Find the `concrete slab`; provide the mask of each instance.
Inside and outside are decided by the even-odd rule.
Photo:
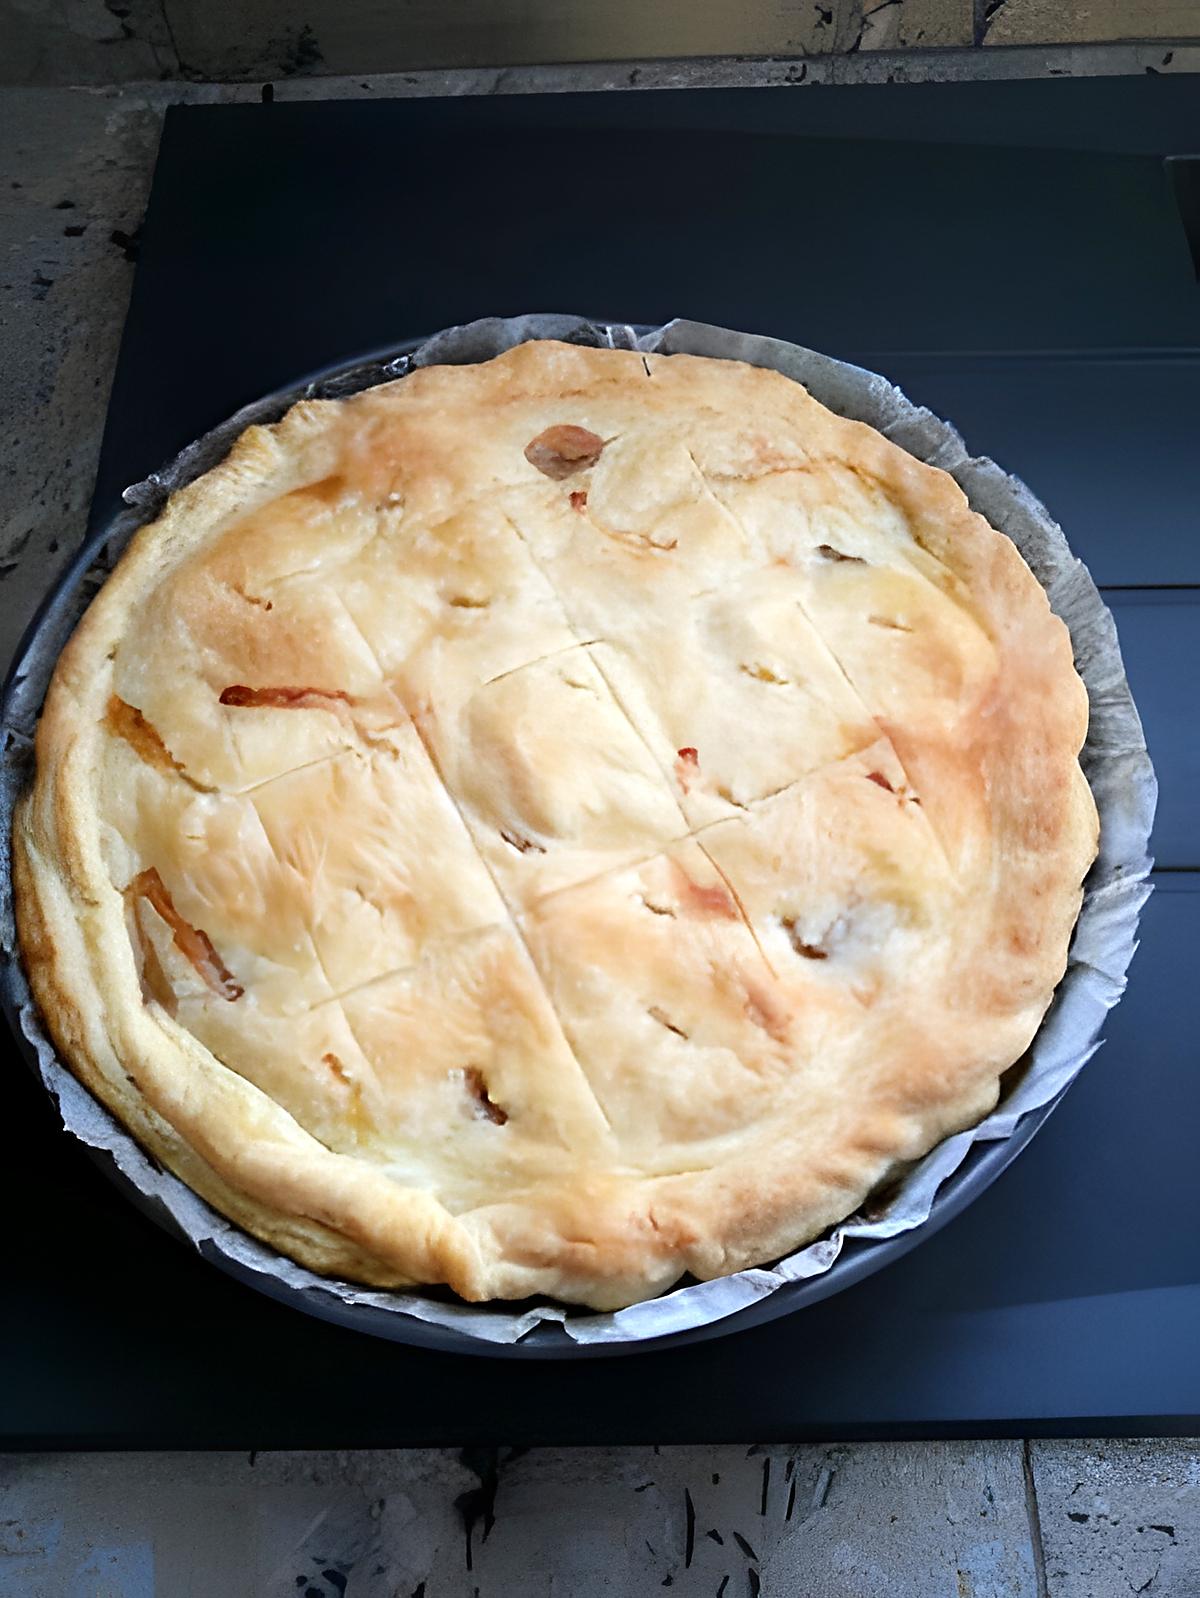
[[[1046,1574],[1047,1598],[1127,1598],[1134,1593],[1151,1598],[1200,1598],[1200,1454],[1196,1440],[1032,1442],[1030,1455]]]
[[[904,49],[886,45],[884,36],[864,30],[862,47],[848,52],[798,57],[716,56],[699,60],[682,58],[321,76],[291,75],[270,81],[275,99],[375,98],[705,88],[814,87],[824,83],[1000,81],[1055,77],[1087,77],[1200,72],[1200,44],[1142,44],[1033,46],[984,51],[973,48]],[[185,83],[129,87],[122,94],[139,94],[154,103],[253,99],[261,96],[261,82],[240,84]]]
[[[1054,46],[1117,40],[1200,40],[1200,15],[1193,0],[1144,0],[1132,7],[1115,0],[997,0],[805,0],[748,0],[740,6],[695,6],[688,0],[662,0],[650,7],[637,0],[599,0],[590,7],[560,2],[531,7],[526,0],[462,0],[452,7],[435,0],[410,0],[400,9],[377,0],[331,0],[298,13],[288,0],[259,0],[250,8],[235,0],[0,0],[0,83],[81,85],[177,79],[193,82],[281,81],[452,70],[470,73],[582,70],[585,78],[613,66],[612,82],[681,62],[704,77],[723,56],[748,84],[781,60],[793,67],[837,55],[852,76],[856,58],[881,52],[919,58],[914,70],[937,77],[943,68],[937,58],[918,64],[926,52],[963,51],[974,57],[971,45]],[[1028,75],[1029,61],[1011,65],[1002,75]],[[951,77],[971,76],[961,63],[951,64]],[[989,76],[994,69],[979,63],[973,71]]]
[[[53,572],[83,535],[113,368],[132,278],[136,242],[157,143],[160,114],[129,102],[68,90],[9,90],[0,97],[0,659],[5,661]]]
[[[23,0],[0,0],[0,83],[31,85],[111,83],[173,75],[179,70],[160,0]]]
[[[491,1451],[323,1454],[50,1456],[0,1460],[0,1598],[56,1598],[76,1592],[120,1598],[405,1598],[533,1598],[553,1594],[636,1598],[672,1587],[684,1595],[818,1594],[823,1598],[1037,1598],[1035,1562],[1027,1521],[1019,1444],[926,1444],[762,1448]]]
[[[233,0],[165,0],[166,13],[184,71],[215,80],[457,67],[659,58],[675,56],[814,54],[845,48],[861,24],[862,0],[823,0],[822,4],[789,5],[779,0],[745,0],[737,6],[695,6],[691,0],[595,0],[589,5],[562,3],[531,6],[524,0],[461,0],[453,6],[438,0],[410,0],[401,8],[371,0],[344,0],[298,12],[290,0],[260,0],[250,9]],[[958,0],[902,0],[942,11]]]
[[[862,11],[862,27],[858,47],[865,51],[885,49],[924,49],[971,45],[974,41],[975,11],[973,0],[888,0],[883,4],[871,0]]]
[[[1001,0],[987,6],[981,40],[986,45],[1075,42],[1099,42],[1136,39],[1194,39],[1200,29],[1200,10],[1193,0],[1138,0],[1134,5],[1125,0]]]

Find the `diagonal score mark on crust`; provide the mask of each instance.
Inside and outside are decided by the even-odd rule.
[[[851,461],[841,462],[868,492],[876,492],[891,504],[896,505],[884,480],[870,471],[856,465]],[[962,583],[958,573],[923,543],[913,529],[911,535],[913,545],[930,564],[945,575],[955,587],[961,587]],[[936,590],[936,586],[918,561],[916,569],[916,576]],[[830,462],[838,464],[837,457],[821,457],[821,463]]]
[[[330,585],[330,591],[356,634],[360,639],[366,652],[374,665],[381,685],[391,693],[390,684],[377,651],[362,628],[337,585],[334,583]]]
[[[380,975],[341,993],[334,991],[335,987],[317,941],[310,927],[308,937],[315,964],[331,992],[329,996],[305,1008],[304,1015],[335,1004],[347,1031],[372,1077],[378,1087],[378,1074],[371,1056],[365,1048],[345,1008],[344,999],[353,993],[405,970],[412,969],[414,963]],[[280,856],[256,806],[251,802],[251,807],[254,811],[269,848],[280,869],[286,872],[288,868]],[[327,1144],[323,1144],[332,1154],[341,1152]]]
[[[336,1003],[340,1004],[346,1000],[415,970],[425,963],[426,956],[422,954],[416,958],[387,969],[318,1000],[304,1009],[302,1013],[310,1014]],[[506,919],[487,923],[481,926],[446,934],[437,940],[439,949],[448,950],[480,938],[486,934],[507,929],[510,922]],[[319,950],[315,950],[319,963],[325,969]]]
[[[741,919],[752,939],[765,966],[773,978],[777,978],[778,974],[762,946],[755,928],[746,910],[740,895],[728,875],[699,839],[694,837],[695,842],[723,883],[739,913]]]
[[[389,524],[389,516],[376,506],[374,514],[376,522],[374,529],[354,548],[345,551],[334,560],[320,559],[309,565],[296,568],[274,577],[264,578],[259,585],[260,595],[281,591],[303,583],[322,572],[332,579],[339,570],[354,564],[378,539],[390,537],[398,528]],[[329,586],[336,587],[331,579]],[[401,505],[396,510],[404,510]]]
[[[691,448],[687,447],[685,451],[701,486],[703,494],[709,502],[716,506],[727,521],[737,532],[744,541],[747,537],[746,528],[714,489],[708,477],[698,463]]]
[[[349,997],[417,968],[422,962],[421,956],[385,970],[341,990],[336,989],[311,928],[307,932],[312,954],[330,990],[327,994],[305,1007],[301,1013],[309,1014],[334,1004],[340,1004]],[[508,921],[495,921],[446,935],[437,941],[446,947],[477,938],[483,933],[507,927]],[[271,854],[282,872],[294,870],[281,857],[256,805],[250,795],[252,791],[247,791],[238,797],[247,797]],[[352,750],[309,763],[268,781],[281,781],[286,776],[337,760],[358,758]],[[380,911],[381,907],[368,900],[374,910]],[[367,765],[373,764],[373,756],[366,756]],[[347,1024],[358,1043],[348,1017]]]
[[[878,729],[880,738],[886,743],[891,754],[904,774],[906,785],[914,787],[907,769],[896,748],[893,739],[887,734],[841,660],[803,602],[797,598],[797,607],[817,642],[835,668],[858,703],[863,714]],[[921,819],[932,837],[945,864],[951,880],[957,885],[960,878],[951,860],[943,839],[921,807]],[[744,538],[749,542],[749,534],[741,520],[733,510],[726,506],[729,514],[738,525]]]
[[[672,850],[682,843],[695,842],[700,846],[716,872],[729,884],[723,873],[701,841],[708,832],[735,822],[737,817],[720,816],[701,824],[670,840],[665,846],[640,857],[604,867],[588,876],[549,889],[537,897],[539,902],[637,870],[657,860],[668,858]],[[816,780],[824,774],[855,758],[862,750],[854,749],[844,755],[828,760],[775,789],[748,802],[745,809],[752,815],[783,794]],[[738,898],[731,888],[731,897]]]
[[[586,647],[589,641],[582,637],[571,616],[561,592],[551,579],[544,565],[535,552],[530,542],[509,510],[505,509],[501,512],[503,520],[510,529],[524,550],[531,564],[542,579],[557,605],[562,617],[564,624],[575,640],[577,647]]]
[[[590,660],[608,689],[614,704],[629,729],[643,746],[662,779],[665,791],[686,829],[682,834],[669,841],[674,844],[693,838],[700,829],[687,829],[687,819],[679,805],[669,773],[664,769],[655,751],[634,721],[602,662],[593,651],[593,647],[603,640],[581,641]],[[765,967],[772,977],[777,976],[763,949],[757,933],[745,910],[743,903],[726,876],[707,852],[700,846],[729,891],[741,921],[753,942]],[[578,635],[564,598],[539,561],[516,521],[506,513],[505,517],[554,595],[572,632]],[[666,853],[664,849],[647,858],[654,859]]]
[[[508,916],[507,926],[521,943],[548,1010],[555,1017],[561,1037],[577,1068],[579,1075],[610,1135],[615,1136],[612,1124],[583,1066],[570,1042],[539,967],[534,959],[527,939],[499,882],[471,833],[459,800],[446,781],[427,738],[417,720],[392,686],[382,662],[370,640],[358,625],[343,596],[335,587],[334,592],[373,658],[383,686],[395,701],[420,742],[430,766],[444,794],[457,815],[462,833],[480,865],[492,882]],[[568,621],[568,630],[574,632]]]
[[[739,916],[767,969],[773,977],[777,975],[770,963],[760,942],[756,931],[746,912],[742,901],[726,875],[703,846],[698,843],[697,833],[705,829],[690,829],[683,838],[695,840],[728,889]],[[589,656],[608,687],[615,703],[626,723],[646,748],[670,792],[672,800],[686,824],[686,820],[670,787],[670,779],[647,740],[633,721],[624,703],[601,663],[589,650]]]
[[[232,1073],[256,1092],[277,1103],[272,1096],[249,1076],[222,1056],[210,1044],[202,1044],[213,1056],[224,1069]],[[256,807],[251,800],[250,805],[271,853],[282,870],[287,869],[280,857]],[[340,1157],[342,1152],[318,1136],[316,1132],[292,1116],[303,1132],[332,1155]],[[332,987],[328,973],[310,930],[308,931],[309,945],[316,965],[328,985]],[[330,1216],[323,1216],[320,1223],[342,1237],[354,1241],[352,1234],[344,1228],[336,1225]],[[371,1063],[346,1017],[347,1028],[371,1070]]]
[[[589,640],[578,640],[530,660],[509,668],[484,681],[479,687],[486,687],[526,670],[575,651],[589,648],[591,644],[604,642],[598,638]]]
[[[350,1037],[353,1041],[375,1084],[378,1089],[378,1078],[374,1063],[364,1046],[345,1008],[342,995],[338,994],[325,1003],[336,1004],[343,1023]],[[312,943],[317,962],[328,986],[334,988],[329,971],[314,937]]]
[[[603,643],[603,639],[586,639],[581,637],[571,616],[563,596],[536,555],[517,522],[506,511],[505,519],[554,596],[568,628],[576,638],[577,646],[588,651],[588,657],[606,686],[621,717],[638,740],[646,749],[664,784],[664,790],[684,825],[684,830],[673,842],[686,835],[687,820],[679,806],[672,783],[653,750],[632,719],[599,659],[592,652],[594,647]]]
[[[687,830],[687,819],[679,805],[669,776],[646,739],[634,722],[602,663],[592,651],[594,647],[605,641],[600,639],[581,639],[562,595],[537,557],[517,522],[505,512],[505,518],[554,596],[569,629],[577,639],[577,646],[586,650],[589,659],[607,688],[620,715],[630,730],[646,750],[664,785],[664,790],[685,829],[669,842],[675,843],[690,835]],[[647,858],[656,858],[666,851],[660,850]]]
[[[560,1035],[577,1068],[580,1077],[609,1133],[616,1139],[613,1125],[583,1065],[571,1043],[542,973],[535,960],[527,938],[503,891],[500,883],[471,834],[458,799],[446,782],[429,744],[415,719],[413,725],[419,739],[446,795],[459,817],[461,825],[480,863],[491,879],[508,914],[508,925],[522,945],[547,1007],[557,1022]]]
[[[371,756],[355,746],[347,745],[335,751],[277,773],[245,787],[224,790],[225,797],[234,798],[248,798],[266,788],[317,767],[344,760],[370,760]]]
[[[259,829],[279,870],[284,876],[295,875],[295,868],[289,865],[279,854],[274,841],[253,798],[249,798],[248,806],[258,824]],[[319,969],[332,993],[335,985],[330,981],[311,927],[306,927],[305,931],[314,963]]]
[[[430,766],[442,790],[458,818],[461,832],[478,862],[492,882],[508,916],[507,926],[521,943],[548,1010],[554,1015],[561,1037],[577,1068],[578,1072],[610,1134],[615,1136],[611,1122],[570,1042],[541,972],[534,959],[527,939],[501,885],[475,840],[468,825],[459,799],[447,783],[430,744],[417,718],[413,716],[391,684],[377,652],[367,636],[358,625],[343,597],[335,587],[334,591],[375,662],[382,684],[397,704],[420,742]]]
[[[799,603],[799,608],[812,629],[815,636],[862,707],[864,713],[879,729],[880,736],[884,741],[904,776],[906,787],[915,792],[911,776],[895,745],[894,740],[884,729],[845,667],[803,605]],[[934,826],[924,807],[920,805],[920,818],[934,842],[943,860],[950,878],[956,886],[960,885],[959,874],[952,861],[942,836]]]

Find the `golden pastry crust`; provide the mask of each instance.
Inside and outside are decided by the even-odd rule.
[[[1060,977],[1097,837],[1097,813],[1078,763],[1088,712],[1067,632],[1011,542],[971,511],[957,484],[776,373],[712,359],[592,350],[543,341],[471,367],[431,367],[344,401],[299,403],[278,425],[248,429],[224,463],[180,492],[131,545],[60,658],[37,734],[37,779],[13,831],[19,934],[34,993],[62,1056],[149,1150],[237,1223],[317,1271],[376,1284],[445,1283],[472,1301],[542,1293],[604,1309],[780,1256],[848,1214],[894,1169],[982,1116],[1034,1034]]]

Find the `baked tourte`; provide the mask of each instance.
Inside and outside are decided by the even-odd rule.
[[[345,400],[300,402],[276,425],[248,429],[224,463],[179,492],[133,541],[58,662],[36,738],[37,777],[14,826],[20,942],[35,995],[62,1057],[156,1157],[238,1224],[321,1273],[378,1285],[446,1284],[471,1301],[541,1293],[605,1309],[781,1256],[847,1215],[888,1175],[986,1113],[1035,1032],[1061,975],[1097,837],[1097,813],[1077,759],[1088,717],[1067,631],[1012,543],[971,510],[955,482],[770,370],[686,355],[657,356],[533,341],[477,366],[427,368]]]

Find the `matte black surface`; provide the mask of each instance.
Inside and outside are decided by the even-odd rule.
[[[96,508],[241,402],[314,367],[476,314],[560,308],[643,321],[681,314],[775,333],[876,365],[958,420],[970,442],[1027,474],[1104,583],[1195,583],[1195,522],[1189,523],[1199,301],[1188,244],[1160,157],[1200,147],[1195,89],[1183,78],[940,90],[838,90],[188,109],[170,112],[110,417]],[[219,1276],[130,1210],[61,1134],[23,1067],[6,1073],[15,1151],[0,1177],[7,1214],[24,1216],[10,1267],[10,1315],[0,1319],[0,1440],[31,1443],[264,1446],[486,1441],[656,1441],[851,1435],[1195,1429],[1200,1417],[1200,1197],[1190,1177],[1200,1089],[1194,1065],[1200,1022],[1194,976],[1200,945],[1200,876],[1161,876],[1128,995],[1108,1026],[1109,1041],[1022,1158],[964,1215],[883,1274],[783,1321],[710,1344],[585,1366],[505,1365],[401,1349],[307,1320]],[[1169,865],[1198,864],[1184,654],[1196,646],[1196,596],[1120,596],[1119,623],[1159,771]],[[799,138],[816,124],[855,141]]]
[[[1159,778],[1160,794],[1152,845],[1158,867],[1172,870],[1200,868],[1200,592],[1193,590],[1110,590],[1104,595],[1114,613],[1128,676],[1141,714],[1147,742]],[[1200,438],[1200,412],[1198,408],[1193,417]]]
[[[988,455],[1029,483],[1071,536],[1072,546],[1101,586],[1200,583],[1200,505],[1193,464],[1200,421],[1200,349],[1188,351],[949,355],[865,353],[862,364],[884,372],[914,399],[953,421],[970,449]],[[1200,346],[1200,287],[1193,287],[1198,336]]]
[[[10,1312],[0,1319],[0,1445],[284,1447],[416,1444],[761,1440],[849,1435],[1191,1430],[1200,1416],[1200,1190],[1192,1179],[1200,1081],[1194,1069],[1200,998],[1194,976],[1200,945],[1200,876],[1163,876],[1148,907],[1130,991],[1111,1019],[1108,1042],[1017,1162],[959,1218],[889,1269],[842,1294],[764,1327],[691,1348],[580,1365],[505,1363],[405,1349],[312,1321],[226,1279],[140,1217],[56,1128],[44,1095],[22,1065],[6,1083],[10,1122],[22,1130],[0,1175],[3,1213],[26,1218],[6,1247]]]
[[[1172,183],[1198,281],[1200,281],[1200,154],[1167,158],[1167,171]]]
[[[1188,243],[1161,157],[1200,145],[1200,91],[1186,79],[969,85],[977,119],[994,136],[1006,120],[1012,145],[1068,142],[1074,108],[1091,116],[1090,133],[1116,154],[935,142],[962,132],[964,97],[928,86],[789,92],[737,91],[172,108],[141,249],[154,270],[139,272],[114,393],[97,506],[244,402],[322,365],[475,316],[558,309],[638,323],[684,316],[775,334],[845,358],[890,352],[1188,350],[1200,347],[1200,306]],[[823,104],[829,121],[876,137],[806,140],[785,129],[819,120]],[[1139,411],[1125,404],[1102,458],[1136,455],[1123,430]],[[1007,386],[1008,405],[1022,415],[1030,382]]]

